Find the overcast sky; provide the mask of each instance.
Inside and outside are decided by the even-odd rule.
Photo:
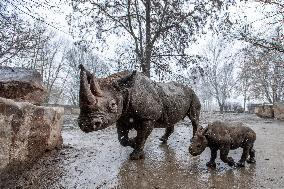
[[[66,16],[72,13],[72,9],[67,0],[57,1],[59,0],[48,0],[50,1],[42,0],[25,0],[21,4],[19,0],[18,3],[13,3],[19,8],[24,11],[22,12],[18,10],[21,14],[25,15],[28,19],[35,20],[23,12],[25,12],[39,18],[41,17],[45,18],[46,22],[53,26],[54,26],[60,30],[61,35],[66,36],[65,33],[69,33],[69,27],[66,20]],[[269,12],[269,6],[258,6],[261,4],[257,3],[247,2],[246,3],[242,1],[235,6],[230,7],[229,10],[230,14],[237,18],[246,16],[247,22],[252,24],[254,28],[259,29],[263,28],[267,20],[263,19],[262,11]],[[24,2],[28,2],[33,8],[33,10],[29,10],[24,6]],[[55,30],[51,26],[50,29]]]

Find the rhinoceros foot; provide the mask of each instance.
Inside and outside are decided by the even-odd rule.
[[[228,160],[227,164],[232,167],[233,166],[235,166],[235,163],[232,157],[229,157],[227,158]]]
[[[210,161],[206,163],[206,166],[212,168],[216,168],[216,164],[217,163],[213,162]]]
[[[130,160],[133,160],[144,159],[145,156],[143,150],[134,150],[130,155]]]
[[[254,164],[252,163],[256,163],[256,160],[253,158],[249,158],[247,161],[247,163]]]
[[[237,166],[238,167],[245,167],[245,161],[240,161],[236,164]]]
[[[161,144],[166,144],[167,143],[167,139],[165,137],[162,137],[158,139],[163,143]]]
[[[135,143],[134,139],[126,139],[124,138],[120,140],[120,144],[125,147],[128,146],[132,147],[133,149],[135,147]]]

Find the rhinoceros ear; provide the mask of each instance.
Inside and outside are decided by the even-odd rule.
[[[133,71],[132,74],[129,75],[118,80],[113,84],[115,88],[119,90],[123,90],[125,88],[129,88],[134,86],[135,81],[137,73],[137,71]]]
[[[85,69],[83,65],[84,64],[80,64],[78,67],[81,71],[85,71]]]

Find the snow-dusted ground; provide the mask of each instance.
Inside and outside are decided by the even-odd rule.
[[[217,168],[213,170],[206,167],[205,164],[210,158],[210,151],[208,148],[201,156],[195,157],[190,156],[187,149],[189,145],[192,131],[191,123],[188,119],[177,124],[175,131],[169,140],[167,145],[161,145],[158,138],[163,135],[164,129],[155,129],[147,141],[145,149],[145,160],[129,161],[127,156],[131,153],[132,149],[128,147],[122,147],[118,142],[115,127],[110,127],[105,130],[93,133],[85,134],[78,129],[75,122],[76,116],[66,115],[63,132],[64,148],[57,152],[51,152],[36,163],[31,169],[26,171],[20,176],[12,178],[8,181],[2,184],[2,188],[72,188],[169,188],[274,188],[284,188],[284,122],[273,120],[267,120],[259,118],[251,114],[222,114],[202,113],[201,123],[205,124],[210,121],[218,119],[232,121],[243,121],[253,128],[257,134],[257,138],[255,146],[256,152],[256,164],[252,165],[247,164],[246,168],[232,168],[224,164],[218,156],[217,161]],[[241,149],[229,152],[236,161],[241,157]]]

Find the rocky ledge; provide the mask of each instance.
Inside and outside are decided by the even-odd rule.
[[[284,120],[284,104],[282,103],[276,103],[273,105],[274,104],[270,104],[260,105],[255,108],[255,113],[258,117],[265,118],[274,118],[280,120]]]
[[[7,175],[7,171],[18,171],[21,166],[32,163],[45,153],[47,151],[58,148],[62,145],[62,141],[61,130],[63,119],[64,108],[37,106],[27,102],[16,102],[12,100],[0,97],[0,177]]]
[[[15,68],[0,66],[0,97],[11,99],[13,99],[16,101],[23,101],[33,103],[31,104],[41,105],[44,101],[47,93],[42,81],[42,78],[39,72],[32,70],[24,68],[19,68],[15,67]]]

